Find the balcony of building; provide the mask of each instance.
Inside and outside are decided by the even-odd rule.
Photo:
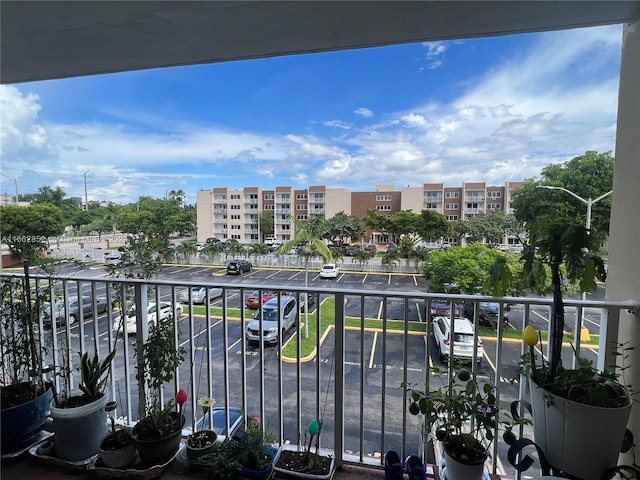
[[[402,457],[420,451],[438,463],[438,450],[425,449],[420,433],[421,421],[408,413],[408,399],[400,385],[405,382],[418,384],[444,382],[453,375],[454,362],[442,361],[440,351],[431,336],[432,301],[446,302],[451,313],[459,315],[464,305],[484,346],[481,361],[471,365],[481,382],[495,384],[500,404],[505,407],[515,400],[528,400],[527,392],[516,373],[517,361],[525,349],[517,337],[526,324],[546,326],[552,300],[545,298],[500,298],[422,293],[413,291],[332,287],[304,288],[303,282],[237,283],[220,280],[206,283],[223,289],[223,295],[208,309],[193,304],[192,299],[180,304],[176,300],[183,289],[203,283],[180,280],[127,280],[79,273],[54,279],[32,275],[32,290],[61,294],[64,300],[78,292],[107,299],[108,311],[99,315],[96,305],[86,320],[70,325],[40,325],[40,333],[55,348],[45,358],[50,365],[64,366],[65,359],[77,356],[76,352],[97,351],[102,358],[114,347],[117,353],[109,383],[109,394],[117,403],[116,418],[125,425],[135,423],[141,394],[135,378],[135,349],[146,339],[148,319],[144,306],[151,302],[170,302],[177,315],[172,320],[179,335],[176,342],[186,349],[185,360],[177,370],[175,382],[165,385],[165,399],[172,398],[180,387],[188,392],[189,398],[184,413],[187,419],[183,433],[188,436],[202,415],[197,403],[202,396],[211,396],[223,407],[241,407],[245,413],[260,417],[264,426],[275,434],[278,443],[302,444],[307,423],[316,417],[324,420],[320,446],[333,451],[339,468],[358,475],[352,466],[371,470],[364,475],[381,475],[383,453],[394,448]],[[566,300],[566,326],[574,332],[575,351],[602,367],[614,354],[619,319],[634,305],[630,302]],[[308,312],[298,312],[298,323],[273,345],[248,343],[246,324],[252,314],[241,299],[254,290],[269,290],[299,298],[304,292],[316,300]],[[118,336],[113,325],[119,311],[112,306],[118,286],[124,286],[127,304],[136,305],[136,332]],[[29,478],[45,468],[41,459],[26,456],[20,461],[3,460],[3,478]],[[490,473],[515,479],[519,475],[506,459],[506,444],[493,442]],[[490,326],[480,325],[480,301],[499,305],[498,321]],[[164,478],[190,474],[178,462]],[[56,471],[56,478],[80,478],[77,472]],[[568,344],[563,354],[568,365],[575,361]],[[71,372],[71,385],[77,385],[79,374]],[[19,274],[2,273],[3,281],[12,275],[22,278]],[[580,320],[590,334],[585,338]],[[435,365],[444,371],[435,373],[431,370]],[[56,377],[58,391],[63,386]]]

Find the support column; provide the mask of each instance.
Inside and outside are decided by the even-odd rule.
[[[613,180],[613,190],[610,231],[608,250],[608,270],[609,276],[607,281],[606,298],[613,301],[640,300],[640,164],[640,20],[623,27],[623,34],[615,156]],[[621,313],[618,341],[627,343],[637,348],[630,352],[627,363],[632,366],[624,373],[627,383],[633,382],[634,390],[640,390],[640,322],[640,318],[630,313]],[[634,402],[629,427],[637,442],[640,437],[640,406]],[[631,464],[631,459],[623,459],[622,463]]]

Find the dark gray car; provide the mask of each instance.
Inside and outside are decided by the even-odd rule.
[[[56,320],[57,325],[67,324],[71,325],[77,321],[80,317],[80,311],[82,311],[82,318],[87,317],[92,315],[93,311],[93,304],[92,297],[87,295],[83,295],[80,300],[75,296],[68,296],[68,311],[69,319],[67,323],[66,319],[66,314],[65,303],[63,299],[57,299],[53,305],[53,316],[51,306],[45,307],[43,311],[43,320],[45,324],[52,324],[52,315]],[[99,296],[95,301],[98,314],[107,312],[107,299]]]

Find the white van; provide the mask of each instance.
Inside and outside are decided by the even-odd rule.
[[[466,318],[455,318],[454,324],[453,343],[453,357],[472,360],[474,355],[474,327],[472,322]],[[449,317],[441,316],[436,316],[433,321],[433,329],[434,337],[438,350],[439,357],[443,361],[448,357],[450,352],[451,332],[451,322]],[[483,346],[482,341],[479,337],[475,346],[476,361],[479,365],[483,357]]]

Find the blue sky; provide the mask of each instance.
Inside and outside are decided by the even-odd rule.
[[[194,203],[197,190],[218,187],[260,187],[324,185],[356,191],[373,191],[376,185],[417,186],[434,181],[457,187],[464,181],[486,181],[490,186],[536,177],[546,165],[565,161],[588,150],[614,151],[622,26],[610,26],[557,32],[415,44],[125,73],[1,86],[1,193],[15,193],[14,179],[21,194],[35,192],[41,185],[63,186],[69,196],[84,197],[84,175],[87,171],[88,199],[129,203],[144,195],[163,198],[168,190],[185,190],[188,203]]]

